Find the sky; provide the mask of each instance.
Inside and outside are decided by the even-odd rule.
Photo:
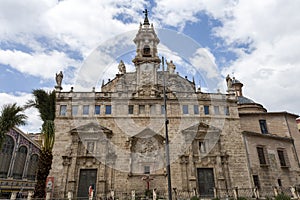
[[[300,1],[290,0],[255,0],[251,1],[243,0],[195,0],[191,1],[181,0],[108,0],[104,1],[98,0],[0,0],[0,105],[16,102],[20,105],[24,105],[28,100],[33,98],[31,94],[32,90],[41,88],[50,91],[54,89],[55,84],[55,74],[63,70],[64,76],[62,88],[67,91],[78,83],[79,77],[91,61],[98,61],[93,70],[106,71],[102,79],[114,78],[117,71],[118,62],[123,58],[129,71],[135,70],[130,60],[134,51],[134,44],[132,40],[144,18],[143,11],[146,7],[149,11],[149,20],[154,26],[160,39],[159,54],[164,56],[169,60],[173,60],[181,76],[188,75],[189,80],[196,75],[196,84],[203,85],[211,77],[217,77],[218,82],[214,89],[205,88],[209,92],[216,92],[216,86],[223,92],[226,92],[225,78],[227,74],[234,76],[244,84],[243,95],[261,104],[271,112],[285,111],[300,115],[300,80],[300,16],[298,12]],[[37,110],[31,109],[25,111],[29,117],[27,126],[19,127],[25,132],[40,132],[41,122]],[[122,54],[109,54],[116,57],[105,61],[106,56],[96,54],[98,49],[103,50],[108,46],[118,49],[125,44],[127,45]],[[195,46],[194,52],[188,52],[190,46]],[[96,91],[101,89],[95,82]],[[120,38],[127,38],[122,42],[118,43]],[[198,72],[204,72],[201,78]],[[185,48],[178,49],[179,45]]]

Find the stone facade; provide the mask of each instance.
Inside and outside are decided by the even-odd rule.
[[[216,194],[214,188],[229,190],[236,187],[245,188],[254,188],[254,183],[252,179],[253,174],[263,175],[263,170],[258,164],[255,152],[256,138],[265,144],[258,134],[252,136],[252,132],[257,133],[261,131],[254,122],[257,117],[248,115],[248,110],[241,114],[241,106],[238,102],[237,93],[231,91],[237,91],[238,87],[231,87],[235,82],[230,83],[229,94],[213,93],[204,93],[195,89],[195,83],[175,73],[175,64],[171,62],[167,63],[168,67],[166,71],[159,69],[162,64],[157,55],[157,47],[159,40],[152,25],[150,25],[146,15],[144,23],[140,27],[134,41],[136,45],[136,55],[133,62],[137,71],[131,72],[126,72],[126,67],[121,60],[119,67],[120,73],[107,83],[102,85],[101,92],[65,92],[58,88],[56,96],[55,142],[53,152],[54,158],[50,176],[55,178],[54,196],[61,198],[71,195],[75,197],[87,197],[89,185],[93,187],[97,198],[105,195],[113,195],[112,191],[129,193],[133,190],[140,191],[156,189],[160,191],[167,191],[167,181],[165,143],[166,139],[165,128],[166,116],[168,127],[172,187],[180,191],[194,191],[202,197],[212,197]],[[292,134],[283,126],[281,130],[274,128],[281,135],[263,140],[282,141],[278,147],[287,149],[289,158],[296,158],[296,151],[291,148]],[[296,183],[294,176],[298,171],[297,162],[294,160],[289,163],[291,167],[288,176],[282,175],[282,182],[289,184]],[[293,116],[287,115],[287,121],[280,121],[277,123],[292,123]],[[167,98],[165,110],[164,103],[164,90]],[[282,169],[277,166],[275,173]],[[256,104],[259,111],[264,110]],[[272,146],[271,152],[278,148]],[[249,117],[253,124],[247,122]],[[263,116],[270,116],[263,112]],[[164,79],[167,81],[164,88]],[[275,185],[270,182],[268,186]]]
[[[242,91],[243,84],[236,80],[233,84],[238,91],[237,96],[241,128],[248,159],[248,164],[253,184],[255,186],[261,191],[261,195],[268,196],[274,192],[271,191],[275,188],[288,188],[299,184],[299,169],[300,137],[299,132],[297,129],[296,118],[299,116],[285,112],[269,112],[261,105],[243,96]]]

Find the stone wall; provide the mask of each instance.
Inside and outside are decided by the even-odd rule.
[[[289,187],[294,185],[298,183],[298,178],[299,168],[297,158],[294,152],[294,148],[290,139],[277,137],[277,138],[259,135],[255,135],[250,133],[244,133],[248,152],[251,175],[258,175],[260,184],[262,190],[272,191],[273,187],[278,186],[278,179],[280,179],[283,187]],[[263,147],[265,150],[266,165],[261,165],[258,157],[257,146]],[[288,166],[281,166],[277,151],[278,149],[282,149],[286,152],[285,157]]]

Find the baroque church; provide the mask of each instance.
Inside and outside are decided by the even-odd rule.
[[[89,187],[93,187],[94,197],[120,197],[121,193],[131,196],[135,193],[153,190],[163,196],[168,190],[166,151],[166,123],[168,128],[171,187],[174,194],[184,193],[208,198],[230,196],[239,189],[239,194],[246,188],[251,194],[254,189],[258,194],[268,196],[277,188],[285,189],[299,184],[299,168],[300,138],[295,119],[299,116],[285,112],[269,112],[261,105],[242,95],[243,84],[233,77],[226,78],[228,88],[227,93],[206,93],[197,89],[194,82],[177,74],[175,64],[171,61],[166,63],[166,70],[162,67],[164,63],[158,56],[157,46],[160,41],[152,24],[150,24],[146,12],[144,21],[141,25],[133,41],[136,46],[136,55],[132,61],[135,67],[135,71],[127,73],[125,64],[120,61],[118,74],[101,87],[101,91],[81,92],[63,91],[61,87],[61,79],[56,87],[56,107],[54,157],[51,171],[49,176],[54,177],[53,197],[59,198],[74,197],[88,197]]]

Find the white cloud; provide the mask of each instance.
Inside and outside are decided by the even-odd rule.
[[[152,15],[164,24],[166,24],[170,26],[179,27],[182,29],[187,21],[194,22],[200,20],[195,17],[196,13],[203,9],[201,2],[197,0],[193,1],[189,1],[189,3],[183,0],[157,0],[156,2],[158,6],[153,9],[154,13]]]
[[[284,1],[280,0],[252,1],[241,0],[243,1],[198,0],[191,2],[187,2],[183,0],[158,0],[155,10],[155,15],[164,24],[171,25],[182,28],[188,22],[194,22],[200,19],[195,18],[196,14],[200,12],[204,12],[208,14],[213,18],[221,21],[223,25],[219,27],[215,27],[213,31],[215,36],[223,38],[228,50],[237,53],[238,59],[233,62],[231,66],[223,70],[223,75],[225,76],[234,72],[236,77],[244,83],[245,94],[263,104],[271,111],[286,110],[290,112],[300,113],[298,100],[300,99],[300,95],[299,91],[300,85],[299,79],[300,75],[300,59],[299,55],[300,47],[300,16],[297,11],[300,6],[300,2],[292,0]]]
[[[209,78],[213,78],[218,76],[219,75],[217,66],[215,62],[215,58],[214,56],[208,49],[204,48],[199,48],[193,55],[190,59],[191,64],[197,68],[197,69],[202,71],[206,73],[206,77]]]
[[[58,39],[76,49],[80,49],[84,55],[88,55],[90,51],[97,47],[99,43],[104,41],[118,34],[131,30],[137,30],[137,23],[140,19],[141,11],[145,4],[143,0],[133,1],[104,1],[90,0],[88,1],[74,0],[72,1],[63,1],[48,11],[44,16],[44,22],[48,25],[50,30],[54,33]],[[133,21],[133,23],[123,23],[115,18],[119,14],[130,17]]]
[[[57,0],[30,0],[24,1],[12,0],[8,1],[4,0],[1,0],[0,3],[1,4],[0,9],[0,22],[1,26],[0,33],[0,38],[3,39],[8,39],[6,38],[15,39],[21,35],[46,33],[47,26],[43,22],[41,17],[51,8],[56,5]]]
[[[1,50],[1,59],[0,63],[9,64],[14,68],[24,73],[48,78],[58,69],[65,69],[69,64],[78,67],[77,64],[64,49],[48,50],[54,46],[59,45],[68,47],[67,49],[79,52],[85,58],[100,44],[118,34],[131,30],[136,30],[142,14],[141,10],[145,7],[146,1],[141,0],[133,1],[109,1],[87,0],[89,1],[73,0],[59,1],[55,0],[49,1],[43,0],[39,1],[35,0],[23,1],[12,0],[10,1],[0,1],[0,23],[2,28],[0,30],[0,38],[3,42],[23,45],[31,50],[31,54],[20,50]],[[120,14],[131,19],[130,23],[124,23],[115,18]],[[43,66],[43,71],[39,69]]]
[[[298,9],[300,2],[291,0],[285,1],[274,1],[269,0],[265,1],[240,1],[236,6],[232,7],[232,18],[228,19],[223,18],[223,26],[215,30],[217,35],[224,38],[228,45],[237,48],[235,44],[251,41],[252,52],[247,54],[242,51],[238,51],[239,58],[228,68],[224,70],[224,74],[234,72],[236,77],[244,83],[245,95],[263,104],[271,111],[282,111],[286,110],[293,113],[300,113],[298,100],[300,99],[300,95],[299,91],[300,85],[299,79],[300,75],[300,59],[299,55],[300,47],[300,17],[298,13]]]
[[[235,4],[235,0],[196,0],[192,1],[180,0],[156,0],[157,6],[152,10],[154,11],[153,16],[159,22],[166,25],[177,27],[182,30],[187,23],[191,23],[196,22],[200,20],[197,16],[200,12],[204,12],[214,16],[214,18],[218,18],[230,15],[230,8]]]
[[[77,66],[80,64],[75,60],[69,58],[65,53],[57,51],[34,53],[31,54],[20,51],[14,50],[0,50],[0,63],[7,65],[9,65],[19,71],[28,74],[41,77],[47,79],[55,77],[55,72],[62,71],[69,66]]]

